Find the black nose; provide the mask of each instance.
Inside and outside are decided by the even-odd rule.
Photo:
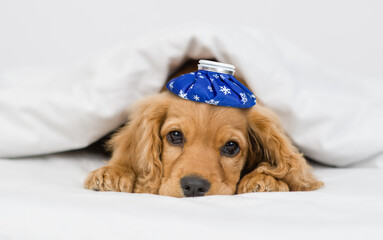
[[[209,191],[210,185],[209,181],[197,176],[186,176],[181,179],[180,184],[185,196],[188,197],[192,197],[201,196],[205,195],[205,193]]]

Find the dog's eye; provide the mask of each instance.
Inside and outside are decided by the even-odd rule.
[[[221,149],[221,154],[225,155],[226,156],[232,157],[236,155],[239,151],[240,149],[238,143],[234,141],[228,141]]]
[[[167,136],[167,139],[171,144],[176,145],[182,145],[184,141],[182,133],[178,131],[171,131],[173,132],[169,132]]]

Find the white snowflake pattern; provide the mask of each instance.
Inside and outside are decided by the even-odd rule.
[[[178,96],[184,99],[189,99],[187,97],[187,93],[184,93],[183,90],[180,90]]]
[[[193,89],[194,85],[193,83],[189,88],[189,89]]]
[[[199,78],[204,78],[204,76],[200,75],[199,74]]]
[[[231,89],[230,89],[225,86],[220,86],[220,91],[224,93],[224,95],[231,94]]]
[[[245,93],[240,93],[241,98],[241,102],[244,104],[248,101]]]
[[[224,77],[221,73],[220,76],[222,79],[225,79],[225,75]]]
[[[175,87],[173,86],[174,82],[171,82],[169,85],[170,89],[173,89]]]
[[[252,100],[253,98],[254,104],[256,104],[256,98],[254,94],[252,94],[251,96]]]
[[[198,95],[194,95],[193,99],[194,97],[194,100],[199,101],[200,99],[200,97]]]
[[[206,100],[205,103],[213,105],[217,105],[219,102],[220,101],[215,101],[212,99],[210,100]]]
[[[212,76],[216,78],[217,80],[219,78],[218,74],[213,74]]]
[[[211,86],[208,86],[207,89],[211,92],[213,92],[213,90]]]
[[[213,78],[209,78],[212,83],[214,80]]]
[[[195,75],[195,73],[193,72],[189,73],[192,75]]]

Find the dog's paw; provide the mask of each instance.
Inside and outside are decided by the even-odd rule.
[[[256,192],[262,192],[283,191],[289,191],[289,189],[288,185],[284,182],[280,180],[278,180],[271,176],[263,174],[255,173],[251,173],[247,175],[243,177],[243,178],[240,182],[237,188],[237,193],[239,194],[243,193]]]
[[[117,166],[105,166],[100,168],[89,173],[88,177],[84,180],[84,188],[97,191],[107,191],[128,192],[132,192],[133,190],[135,176],[133,172],[127,169]]]

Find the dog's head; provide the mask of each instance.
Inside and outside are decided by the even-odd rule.
[[[208,104],[186,101],[177,97],[172,97],[172,102],[169,106],[159,134],[161,139],[162,145],[161,160],[163,168],[162,182],[159,191],[160,195],[183,196],[200,196],[210,194],[234,194],[241,171],[245,164],[249,146],[246,111],[236,108],[213,106]]]
[[[130,122],[113,137],[110,142],[113,152],[112,161],[117,160],[121,164],[122,162],[136,174],[134,192],[146,192],[178,197],[226,194],[234,194],[242,174],[266,159],[269,163],[273,165],[273,155],[279,154],[281,146],[268,144],[269,139],[275,138],[275,122],[273,118],[273,114],[261,106],[245,109],[217,106],[185,100],[168,92],[164,92],[140,102],[134,107],[130,116]]]

